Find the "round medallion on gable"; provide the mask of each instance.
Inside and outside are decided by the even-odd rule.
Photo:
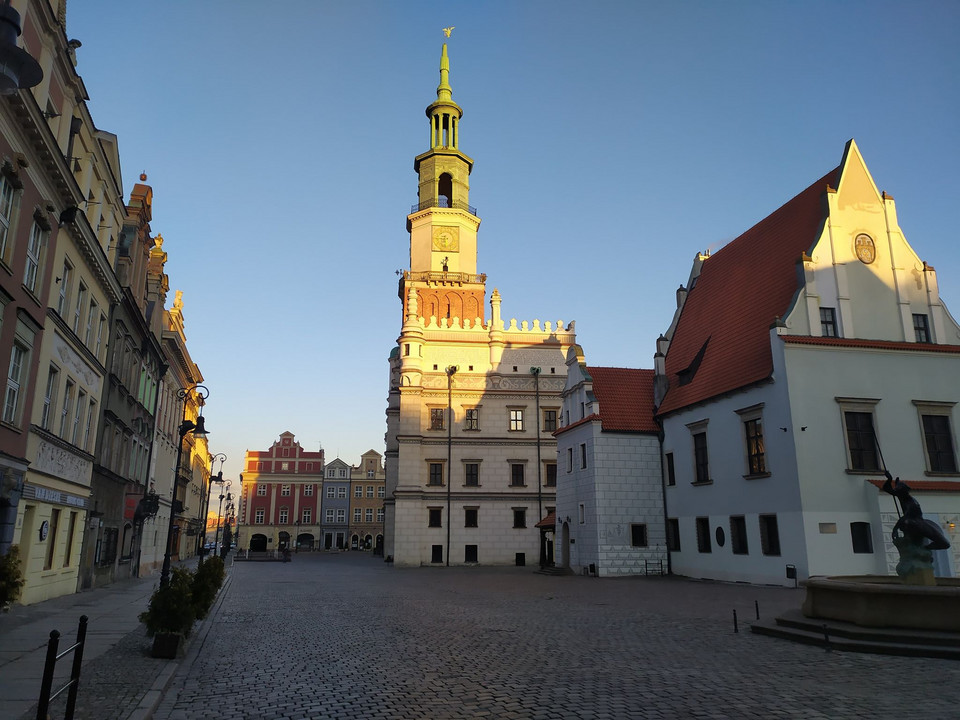
[[[856,236],[855,241],[855,252],[858,259],[865,264],[871,264],[876,258],[876,248],[873,239],[865,233],[861,233]]]

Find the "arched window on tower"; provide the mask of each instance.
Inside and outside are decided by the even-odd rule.
[[[438,207],[453,207],[452,202],[452,179],[451,175],[447,173],[440,174],[438,181]]]

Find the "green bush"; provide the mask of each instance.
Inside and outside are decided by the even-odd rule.
[[[217,593],[223,583],[225,577],[224,562],[220,557],[212,556],[204,561],[199,567],[192,580],[192,594],[197,617],[201,618],[206,617],[216,598]]]
[[[156,590],[152,596],[147,610],[138,617],[146,625],[148,635],[152,637],[157,633],[180,633],[188,637],[197,618],[192,591],[194,576],[190,571],[182,568],[173,568],[169,584]]]
[[[20,557],[18,545],[12,545],[6,555],[0,556],[0,607],[18,599],[25,581],[22,570],[22,563]]]

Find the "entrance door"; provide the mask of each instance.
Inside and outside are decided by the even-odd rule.
[[[251,536],[249,549],[253,552],[265,552],[267,549],[267,537],[263,534],[255,534]]]

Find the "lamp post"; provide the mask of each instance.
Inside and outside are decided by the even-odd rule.
[[[232,501],[232,497],[229,491],[232,484],[228,479],[225,484],[227,491],[224,495],[222,487],[219,499],[220,502],[218,508],[217,523],[215,531],[215,535],[214,544],[216,549],[219,540],[220,526],[223,501],[226,498],[228,502],[228,508]]]
[[[299,518],[295,522],[296,529],[295,542],[295,553],[298,553],[299,549],[299,535],[300,535],[299,531],[301,522]]]
[[[208,434],[205,428],[203,415],[199,415],[196,424],[186,418],[187,405],[186,399],[192,391],[196,391],[201,400],[206,399],[209,395],[209,391],[204,385],[197,385],[192,388],[178,390],[177,397],[183,401],[183,418],[178,430],[178,439],[177,460],[174,472],[171,503],[164,558],[161,570],[160,587],[165,587],[169,582],[172,548],[172,540],[177,510],[177,495],[182,458],[183,442],[185,435],[192,432],[195,437],[202,437]]]
[[[199,564],[202,564],[206,551],[206,536],[213,482],[216,482],[222,485],[224,482],[222,475],[222,466],[227,457],[224,453],[218,453],[211,458],[211,471],[208,486],[208,496],[205,509],[203,521],[203,535],[202,537]],[[221,467],[216,479],[214,479],[213,470],[214,463],[219,459]]]
[[[454,422],[452,407],[452,380],[453,376],[458,370],[457,366],[449,365],[446,370],[448,381],[448,436],[447,440],[448,450],[446,481],[447,487],[447,515],[446,519],[447,531],[447,536],[445,564],[449,567],[450,544],[451,540],[451,493],[452,461],[452,427]]]

